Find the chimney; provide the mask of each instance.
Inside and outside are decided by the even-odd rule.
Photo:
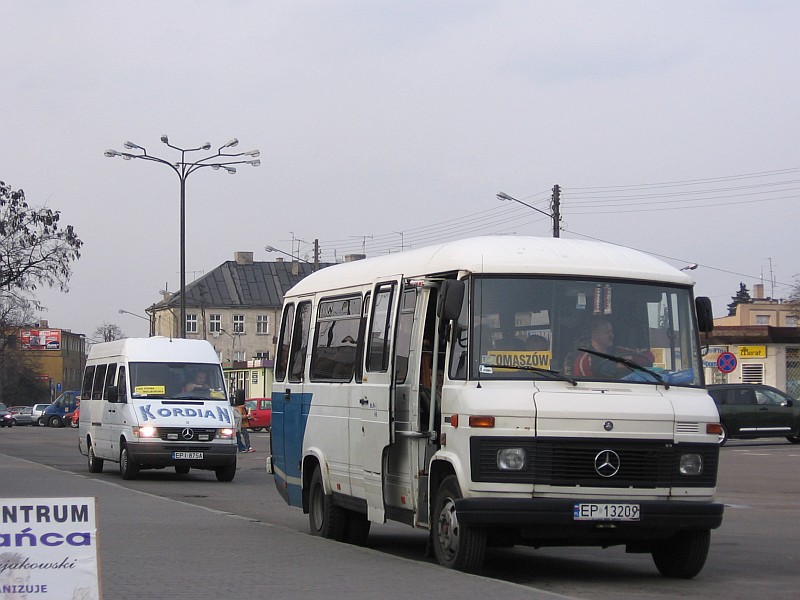
[[[253,265],[253,252],[237,251],[239,252],[235,252],[234,258],[236,263],[240,265]]]
[[[764,284],[758,283],[759,284],[754,284],[753,288],[754,296],[754,300],[760,300],[764,299]]]
[[[39,329],[45,329],[49,328],[49,324],[48,320],[40,319],[38,325]]]
[[[344,262],[354,262],[360,260],[366,259],[366,254],[347,254],[344,258]]]

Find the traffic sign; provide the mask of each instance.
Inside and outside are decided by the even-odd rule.
[[[724,352],[719,355],[717,362],[717,368],[723,373],[730,373],[736,369],[737,363],[737,359],[735,355],[729,352]]]

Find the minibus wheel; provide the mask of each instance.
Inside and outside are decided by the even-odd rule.
[[[90,473],[101,473],[103,469],[104,463],[104,459],[96,457],[93,447],[92,443],[90,441],[88,444],[88,457],[87,461],[88,465],[88,469]]]
[[[215,470],[216,477],[218,481],[223,482],[229,482],[233,480],[235,476],[236,472],[236,464],[235,462],[229,465],[222,467],[217,467]]]
[[[432,541],[435,555],[440,565],[468,573],[475,573],[479,572],[483,564],[487,542],[486,531],[481,528],[471,527],[459,524],[454,501],[462,497],[456,475],[450,475],[443,480],[438,489],[434,507],[432,528]]]
[[[123,479],[128,480],[134,479],[138,476],[139,470],[139,466],[131,459],[127,445],[123,445],[120,455],[120,473]]]
[[[655,564],[661,574],[666,577],[689,579],[697,575],[702,569],[706,561],[710,544],[710,530],[705,529],[680,532],[662,544],[660,548],[651,553]]]
[[[309,521],[311,534],[317,536],[344,542],[347,523],[347,513],[344,509],[333,504],[331,495],[325,495],[320,467],[316,466],[313,474],[309,491]]]

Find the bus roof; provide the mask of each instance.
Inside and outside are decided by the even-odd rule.
[[[192,340],[156,336],[147,338],[128,338],[107,342],[95,344],[89,350],[88,361],[118,356],[125,356],[129,361],[138,362],[170,362],[193,363],[219,363],[219,359],[212,345],[207,340]]]
[[[691,286],[695,282],[689,275],[656,258],[642,252],[610,243],[559,238],[546,238],[519,236],[485,236],[458,240],[411,250],[327,267],[306,277],[287,292],[288,297],[367,284],[379,278],[397,275],[416,277],[460,271],[490,274],[530,274],[580,276],[633,279]]]

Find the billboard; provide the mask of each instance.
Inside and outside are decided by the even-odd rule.
[[[20,331],[19,338],[20,348],[27,350],[61,350],[61,329],[24,329]]]

